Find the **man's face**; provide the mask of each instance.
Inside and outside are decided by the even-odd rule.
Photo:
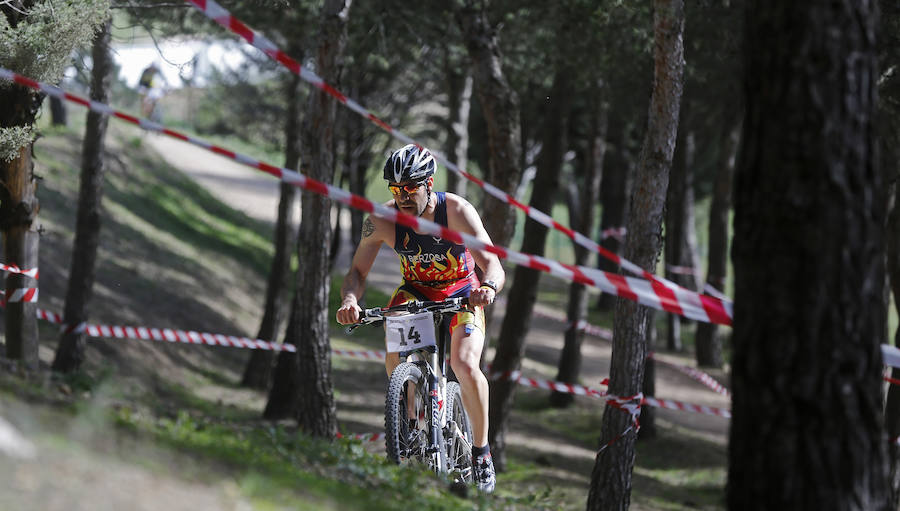
[[[429,199],[429,192],[433,184],[433,177],[430,177],[423,181],[406,181],[398,183],[393,182],[389,182],[388,186],[399,209],[404,213],[415,216],[421,216],[427,207]]]

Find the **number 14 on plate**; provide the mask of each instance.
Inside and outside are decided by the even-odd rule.
[[[436,343],[433,316],[429,311],[423,313],[395,316],[385,318],[385,324],[387,347],[387,352],[409,351],[435,345]]]

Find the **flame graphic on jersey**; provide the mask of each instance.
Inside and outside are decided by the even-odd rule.
[[[404,279],[408,280],[423,281],[438,281],[458,279],[467,276],[469,271],[463,271],[460,275],[460,260],[453,256],[449,247],[445,254],[446,258],[446,262],[439,261],[435,260],[426,262],[421,262],[421,257],[422,251],[420,246],[418,253],[414,258],[416,262],[410,262],[408,257],[400,256]]]
[[[410,238],[409,233],[406,233],[405,237],[403,241],[403,247],[405,250],[408,246],[408,245]]]

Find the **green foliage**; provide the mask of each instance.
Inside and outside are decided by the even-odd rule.
[[[50,1],[50,0],[36,2],[16,23],[11,24],[7,16],[0,16],[0,65],[36,80],[54,82],[61,78],[64,68],[69,62],[71,52],[76,46],[91,40],[96,30],[109,16],[109,0]]]
[[[258,146],[270,151],[283,151],[285,146],[284,133],[285,118],[287,114],[286,84],[291,79],[273,65],[266,57],[261,57],[266,60],[250,59],[234,72],[214,71],[209,80],[209,84],[199,100],[193,121],[193,127],[200,135],[233,135],[248,143]],[[240,98],[240,102],[233,99]]]
[[[467,504],[442,488],[443,484],[432,473],[393,465],[382,456],[368,453],[359,441],[340,439],[333,441],[317,439],[269,423],[238,421],[228,422],[183,409],[168,417],[158,417],[128,406],[121,406],[111,411],[114,424],[142,435],[149,435],[174,449],[221,464],[234,474],[243,493],[260,505],[292,506],[299,502],[316,503],[312,508],[335,506],[340,509],[369,509],[384,510],[402,508],[437,510],[459,509]],[[485,500],[476,498],[474,504],[481,500],[481,508]]]
[[[34,138],[34,130],[32,126],[14,126],[7,128],[0,128],[0,161],[8,162],[18,157],[19,149],[24,146],[31,143]]]
[[[91,0],[56,2],[47,0],[20,11],[13,6],[6,6],[0,18],[0,66],[7,68],[36,80],[54,83],[58,81],[70,59],[73,48],[92,39],[94,32],[108,18],[109,0]],[[16,126],[7,119],[3,119],[4,128],[0,128],[0,161],[10,161],[16,157],[20,148],[29,144],[34,140],[33,126]],[[15,86],[3,80],[0,84],[0,98]],[[25,121],[16,119],[15,123],[32,122],[33,117]]]

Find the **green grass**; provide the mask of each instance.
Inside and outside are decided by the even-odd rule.
[[[235,383],[243,361],[241,350],[216,350],[194,347],[165,346],[165,364],[183,364],[186,375],[174,380],[160,374],[142,386],[131,386],[128,370],[109,361],[62,379],[20,377],[0,371],[0,400],[17,400],[52,412],[51,422],[82,424],[78,427],[131,444],[159,448],[159,456],[124,455],[132,463],[202,482],[227,478],[259,509],[394,509],[412,507],[432,509],[583,509],[586,490],[583,482],[563,484],[548,476],[545,461],[525,450],[510,452],[508,471],[502,474],[497,496],[460,499],[446,492],[446,483],[418,470],[404,470],[387,464],[382,455],[369,453],[358,441],[318,441],[284,426],[259,420],[260,410],[254,406],[230,405],[202,396],[198,389],[212,385],[230,392],[247,392]],[[133,324],[139,319],[150,325],[252,335],[261,313],[228,293],[236,287],[250,297],[260,297],[271,256],[271,227],[232,210],[150,154],[135,130],[110,124],[111,152],[117,156],[108,168],[97,292],[92,314],[114,324]],[[634,501],[646,509],[715,508],[723,490],[724,450],[664,425],[660,440],[638,443]],[[79,125],[67,129],[47,128],[35,151],[44,181],[39,192],[49,233],[42,243],[42,256],[59,253],[59,258],[42,262],[42,301],[59,304],[63,293],[78,185]],[[513,408],[538,434],[593,450],[602,417],[602,406],[581,406],[563,410],[548,407],[545,392],[519,391]],[[332,324],[332,346],[355,349],[384,349],[381,328],[361,328],[348,337],[338,325]],[[569,283],[544,275],[538,303],[564,309]],[[384,372],[379,364],[334,359],[335,374],[352,378],[356,371]],[[328,317],[338,306],[341,275],[333,276]],[[588,479],[591,461],[579,459],[568,475]],[[612,327],[612,314],[589,309],[591,323]],[[386,304],[389,296],[370,288],[365,296],[369,307]],[[104,356],[128,341],[91,341]],[[39,335],[53,348],[57,328],[42,323]],[[153,357],[139,362],[153,369]],[[67,443],[61,432],[53,442]],[[255,396],[257,406],[266,397]],[[237,147],[226,139],[221,145]]]

